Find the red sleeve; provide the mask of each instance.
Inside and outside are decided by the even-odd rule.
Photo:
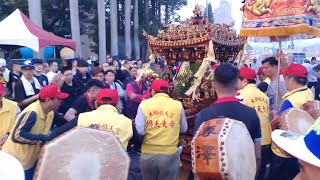
[[[129,85],[128,83],[126,91],[127,93],[128,98],[130,99],[130,95],[133,94],[137,95],[136,96],[133,100],[132,98],[132,101],[139,103],[144,99],[147,99],[151,97],[151,95],[149,91],[146,91],[143,95],[135,94],[133,89],[130,83]]]

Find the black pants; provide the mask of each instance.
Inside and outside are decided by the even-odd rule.
[[[265,180],[269,179],[269,175],[267,167],[267,165],[271,163],[272,154],[271,145],[265,145],[261,146],[261,164],[259,173],[258,178],[258,180]]]
[[[319,100],[320,99],[319,96],[319,87],[318,82],[309,82],[308,84],[308,88],[312,89],[310,88],[314,87],[315,91],[315,100]]]
[[[272,157],[270,169],[270,180],[291,180],[300,172],[298,160],[297,159],[292,157],[290,158],[283,158],[276,155],[272,153]]]

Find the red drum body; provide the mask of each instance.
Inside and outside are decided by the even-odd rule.
[[[204,122],[199,128],[192,142],[192,163],[193,171],[196,179],[211,179],[220,180],[224,179],[235,180],[252,180],[255,178],[256,170],[256,162],[254,144],[250,135],[246,127],[242,122],[225,118],[221,119],[215,119]]]

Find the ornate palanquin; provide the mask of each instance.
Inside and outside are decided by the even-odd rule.
[[[209,106],[216,98],[215,93],[212,89],[211,84],[211,79],[213,75],[212,69],[210,68],[211,62],[220,63],[228,63],[234,61],[245,43],[246,39],[240,39],[232,27],[233,23],[229,25],[223,24],[209,24],[207,18],[202,16],[199,7],[195,6],[194,16],[180,24],[171,24],[169,25],[163,24],[163,28],[156,37],[144,33],[148,41],[149,46],[152,52],[166,61],[167,67],[167,71],[162,79],[166,79],[172,84],[172,97],[181,101],[185,109],[188,123],[188,130],[186,134],[180,136],[180,143],[183,147],[183,151],[181,155],[182,164],[184,168],[191,170],[191,142],[193,135],[193,127],[196,115],[200,110]],[[180,69],[176,74],[172,74],[172,70],[177,61],[182,61]],[[174,79],[167,79],[171,76]]]

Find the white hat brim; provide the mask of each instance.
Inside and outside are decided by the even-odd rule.
[[[292,132],[281,130],[276,130],[272,132],[272,140],[273,140],[275,144],[288,153],[297,158],[304,161],[317,167],[320,167],[320,159],[315,156],[307,147],[304,141],[305,136],[297,134]]]

